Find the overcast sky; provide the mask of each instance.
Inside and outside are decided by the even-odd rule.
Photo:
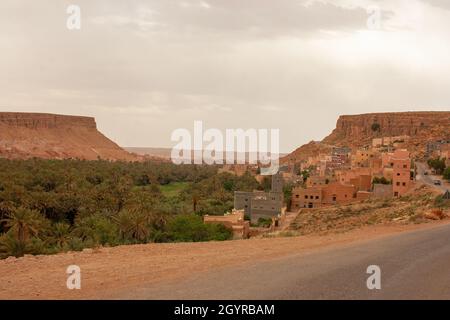
[[[389,111],[450,110],[450,0],[391,0],[385,1],[347,0],[157,0],[74,0],[70,1],[38,0],[0,0],[0,111],[43,112],[94,116],[101,131],[122,146],[174,146],[170,140],[171,132],[179,127],[193,130],[193,120],[203,120],[206,128],[280,128],[281,150],[287,152],[310,140],[320,140],[333,129],[339,115]],[[66,28],[67,6],[76,3],[81,9],[81,30],[71,31]],[[367,9],[376,4],[381,10],[381,30],[368,29],[367,22],[373,13]]]

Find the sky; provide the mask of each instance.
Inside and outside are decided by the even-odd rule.
[[[238,128],[280,129],[280,150],[286,153],[311,140],[321,140],[334,128],[339,115],[379,112],[450,110],[450,1],[446,0],[207,0],[59,0],[1,0],[0,8],[0,111],[37,112],[92,116],[96,118],[98,129],[121,146],[172,147],[171,132],[183,127],[193,132],[194,120],[202,120],[205,128],[231,129]],[[69,4],[80,7],[80,30],[69,30],[67,26]]]

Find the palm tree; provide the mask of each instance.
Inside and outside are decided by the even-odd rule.
[[[146,240],[150,234],[150,215],[143,211],[135,210],[122,210],[113,219],[117,225],[122,239],[133,239],[141,242]]]
[[[121,239],[124,240],[130,237],[130,233],[132,228],[132,223],[130,215],[128,211],[124,210],[123,210],[113,217],[113,221],[115,222],[118,227]]]
[[[0,232],[3,232],[3,224],[5,221],[5,217],[15,209],[15,208],[14,204],[10,201],[3,201],[1,202],[0,203]]]
[[[20,207],[11,212],[6,215],[6,218],[0,221],[5,223],[5,227],[8,231],[13,233],[14,237],[22,244],[29,240],[29,238],[34,236],[37,237],[41,231],[43,231],[45,224],[45,219],[38,211]]]
[[[52,230],[52,239],[57,246],[61,248],[68,244],[70,241],[70,225],[66,223],[59,222],[54,224]]]
[[[10,234],[4,234],[0,236],[0,258],[6,258],[10,256],[20,257],[21,256],[26,252],[26,247],[27,247],[25,243],[21,243]]]

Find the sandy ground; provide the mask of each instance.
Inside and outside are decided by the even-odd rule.
[[[95,299],[112,298],[137,289],[144,285],[158,286],[159,282],[175,281],[209,270],[214,270],[251,262],[263,261],[296,254],[310,253],[321,249],[336,246],[343,246],[357,242],[388,236],[396,233],[429,228],[444,224],[450,224],[448,220],[419,225],[388,225],[367,227],[340,234],[332,234],[325,236],[308,236],[200,243],[152,244],[114,247],[67,253],[50,256],[27,256],[19,259],[11,258],[0,261],[0,299]],[[81,290],[69,290],[66,286],[67,275],[66,270],[69,265],[78,265],[81,269]]]

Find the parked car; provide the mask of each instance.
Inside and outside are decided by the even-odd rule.
[[[434,185],[438,185],[438,186],[442,185],[442,182],[439,180],[435,180],[434,183]]]

